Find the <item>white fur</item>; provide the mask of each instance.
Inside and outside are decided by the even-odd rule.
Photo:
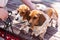
[[[39,10],[41,10],[45,11],[47,8],[47,6],[43,4],[36,4],[36,8]]]

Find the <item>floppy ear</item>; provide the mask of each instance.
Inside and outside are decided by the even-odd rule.
[[[41,25],[45,22],[46,18],[42,15],[44,14],[39,14],[39,21],[38,25],[41,26],[43,26]]]
[[[30,10],[26,10],[26,14],[25,15],[27,20],[31,19],[30,18],[29,13],[30,15]]]
[[[51,8],[50,8],[46,10],[47,15],[50,17],[51,17],[53,12]]]
[[[23,15],[23,20],[27,19],[28,21],[30,19],[29,14],[30,14],[30,10],[25,10],[24,17]]]

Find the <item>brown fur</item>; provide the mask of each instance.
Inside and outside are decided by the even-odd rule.
[[[51,17],[53,13],[53,9],[55,12],[54,13],[58,19],[58,14],[56,10],[54,8],[50,8],[46,11],[50,18]]]

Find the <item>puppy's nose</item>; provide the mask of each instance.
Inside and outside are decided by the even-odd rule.
[[[29,23],[28,27],[29,25],[29,28],[32,24],[33,23]]]
[[[19,18],[14,19],[17,21]]]

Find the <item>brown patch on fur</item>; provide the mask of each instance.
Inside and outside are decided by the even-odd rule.
[[[58,19],[58,14],[56,10],[54,8],[50,8],[45,12],[47,13],[49,17],[51,17],[53,13],[55,14]],[[53,11],[54,9],[54,12]]]
[[[51,19],[52,13],[52,9],[48,9],[46,13],[47,13],[47,14]]]

